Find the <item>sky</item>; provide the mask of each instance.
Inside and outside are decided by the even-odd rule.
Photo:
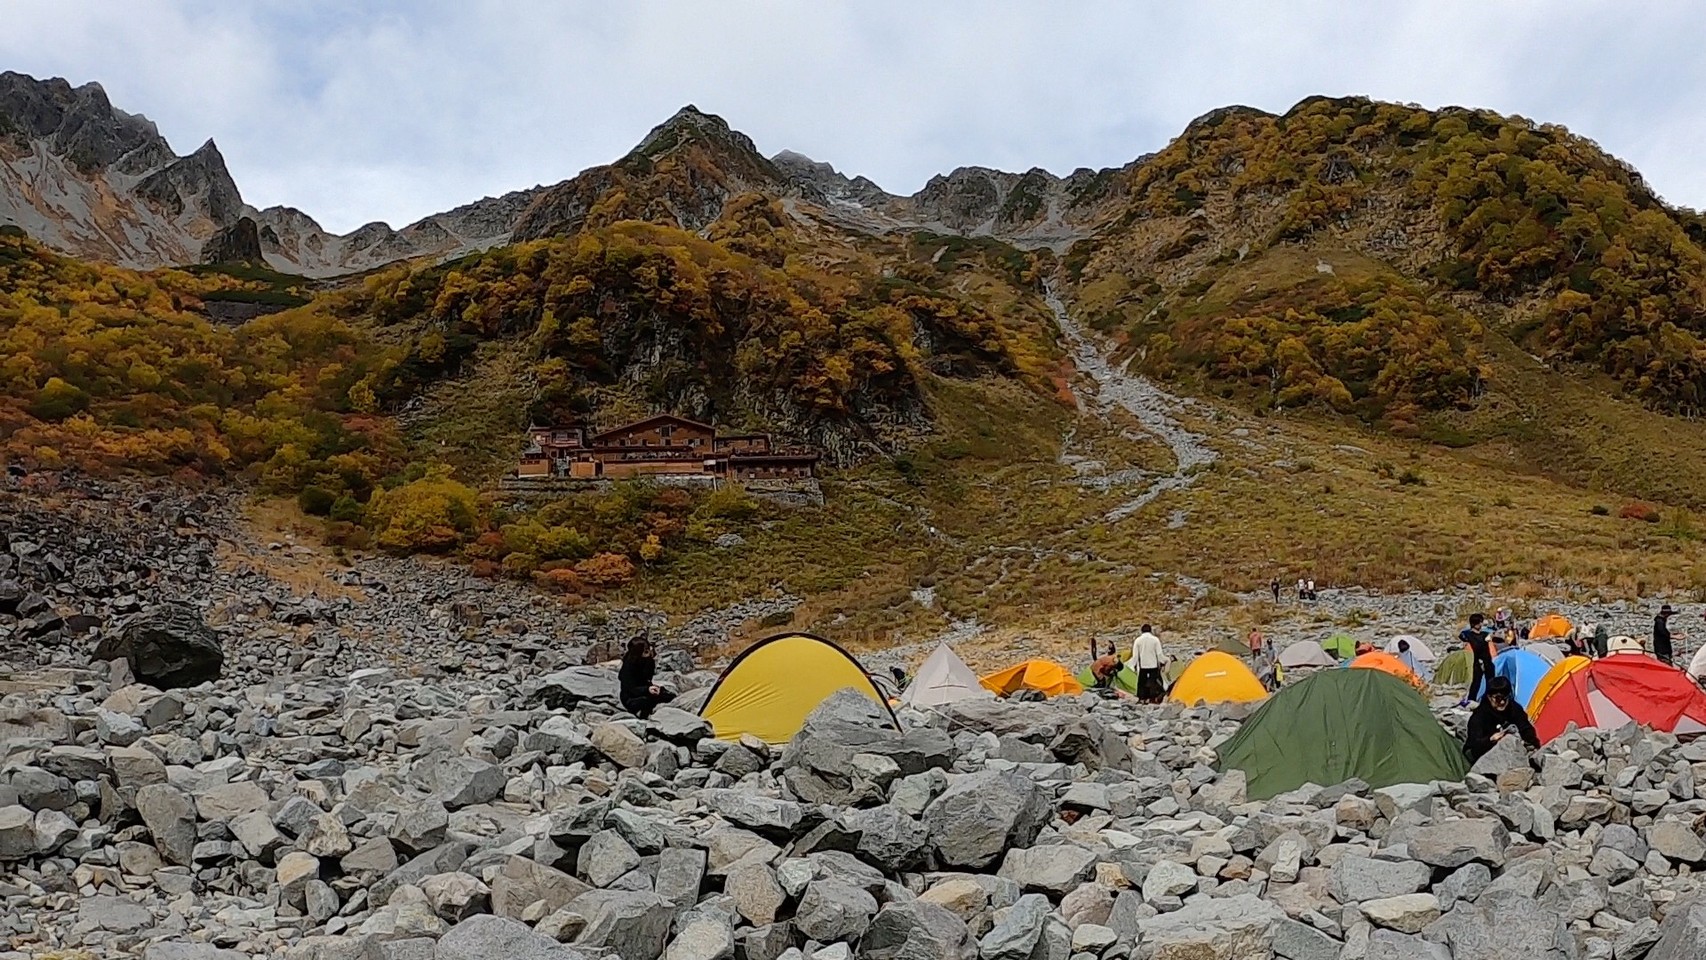
[[[560,180],[619,157],[685,103],[722,116],[768,154],[790,148],[904,195],[957,166],[983,165],[1012,170],[1118,166],[1163,146],[1196,116],[1234,102],[1280,113],[1305,96],[1361,95],[1428,106],[1467,105],[1563,124],[1631,162],[1670,203],[1706,208],[1706,56],[1706,4],[1695,0],[1335,0],[1167,0],[1012,2],[653,0],[394,0],[3,0],[0,69],[102,84],[116,107],[152,118],[180,154],[214,138],[248,203],[297,206],[337,232],[380,219],[397,226],[478,198]]]

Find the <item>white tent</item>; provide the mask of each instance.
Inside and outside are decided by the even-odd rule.
[[[1431,663],[1437,661],[1437,657],[1428,645],[1416,636],[1404,634],[1396,636],[1389,640],[1385,647],[1385,651],[1395,655],[1399,653],[1399,645],[1401,641],[1406,642],[1412,656],[1418,661]]]
[[[1326,651],[1319,642],[1311,640],[1303,640],[1289,646],[1278,656],[1278,662],[1283,669],[1292,670],[1320,667],[1335,667],[1340,662]]]
[[[1691,661],[1688,671],[1691,677],[1699,678],[1706,677],[1706,646],[1702,646],[1700,650],[1695,654]]]
[[[1645,652],[1645,646],[1641,641],[1629,636],[1623,635],[1611,637],[1608,642],[1608,653],[1636,652],[1640,653]]]
[[[918,669],[915,677],[900,698],[902,705],[917,707],[933,707],[969,699],[990,699],[995,695],[982,685],[977,676],[952,650],[946,643],[941,643]]]

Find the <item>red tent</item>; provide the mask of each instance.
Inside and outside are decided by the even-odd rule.
[[[1607,729],[1634,723],[1657,730],[1682,734],[1706,733],[1706,692],[1684,672],[1643,654],[1621,653],[1594,661],[1576,672],[1559,685],[1534,719],[1537,735],[1544,744],[1561,734],[1572,721],[1579,728],[1595,727]]]

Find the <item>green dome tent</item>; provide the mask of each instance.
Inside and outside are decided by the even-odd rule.
[[[1432,680],[1435,685],[1445,687],[1465,686],[1471,681],[1473,666],[1472,658],[1469,650],[1460,648],[1446,655],[1437,662]]]
[[[1113,686],[1117,689],[1135,696],[1137,692],[1137,674],[1128,666],[1122,665],[1120,671],[1115,674]],[[1096,685],[1094,675],[1091,667],[1085,667],[1075,676],[1079,683],[1087,690],[1093,689]]]
[[[1219,748],[1220,769],[1241,769],[1247,774],[1249,799],[1262,801],[1310,782],[1329,787],[1357,777],[1375,788],[1398,783],[1423,783],[1435,780],[1461,781],[1469,770],[1460,745],[1432,716],[1424,699],[1404,681],[1378,670],[1323,670],[1279,692],[1245,722],[1237,734]]]
[[[1342,661],[1350,659],[1356,656],[1357,641],[1347,633],[1336,633],[1321,644],[1324,650]]]
[[[1233,656],[1248,657],[1251,652],[1248,644],[1231,637],[1224,637],[1210,649],[1216,651],[1227,653]]]

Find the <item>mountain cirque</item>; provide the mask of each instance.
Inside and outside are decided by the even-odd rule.
[[[828,166],[787,150],[765,161],[748,138],[690,105],[656,128],[633,151],[612,165],[595,167],[554,186],[540,186],[466,204],[396,229],[376,221],[345,235],[331,234],[301,210],[280,206],[259,210],[246,203],[212,140],[185,158],[177,156],[150,120],[115,108],[97,82],[74,87],[62,79],[37,80],[14,72],[0,73],[0,225],[11,224],[51,246],[79,257],[140,269],[216,260],[259,259],[280,272],[320,278],[360,272],[404,259],[447,258],[575,228],[609,188],[649,175],[653,160],[691,140],[715,154],[687,194],[666,198],[670,216],[691,230],[715,220],[729,196],[754,190],[807,203],[827,222],[865,234],[900,229],[999,237],[1022,247],[1064,247],[1084,234],[1114,171],[1080,170],[1063,180],[1038,169],[1020,175],[971,166],[934,178],[914,197],[892,196],[865,178],[848,179]]]

